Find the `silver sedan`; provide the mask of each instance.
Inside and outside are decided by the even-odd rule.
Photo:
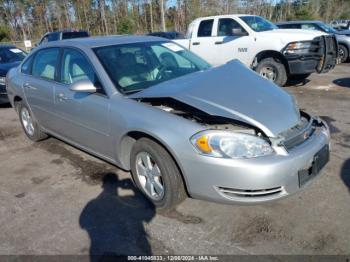
[[[256,74],[237,61],[232,61],[222,66],[214,68],[197,56],[174,43],[157,37],[114,36],[69,40],[49,43],[34,50],[17,69],[12,69],[7,76],[7,90],[10,101],[19,114],[19,119],[27,136],[34,141],[39,141],[51,135],[131,172],[135,185],[159,208],[173,208],[187,196],[225,203],[259,203],[283,198],[304,188],[318,175],[329,159],[329,133],[327,125],[320,119],[299,110],[293,98],[280,88]]]

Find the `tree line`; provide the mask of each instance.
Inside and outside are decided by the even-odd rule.
[[[350,0],[344,0],[55,0],[0,0],[0,41],[22,41],[26,39],[38,39],[46,32],[65,29],[86,29],[93,35],[124,34],[141,34],[149,32],[170,30],[185,32],[189,23],[197,17],[222,14],[237,13],[244,13],[260,15],[272,21],[295,20],[321,20],[328,22],[333,19],[347,19],[350,9]]]

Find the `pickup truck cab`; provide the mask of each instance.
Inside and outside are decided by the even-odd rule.
[[[247,66],[254,70],[262,76],[272,81],[281,86],[285,85],[288,79],[292,77],[305,77],[314,72],[323,73],[333,69],[337,62],[337,43],[335,37],[321,32],[306,30],[288,30],[280,29],[275,25],[261,17],[252,15],[221,15],[196,19],[189,26],[186,39],[173,40],[177,43],[189,49],[206,60],[214,66],[222,65],[233,59],[237,59]]]

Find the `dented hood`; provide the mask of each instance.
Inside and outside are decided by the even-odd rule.
[[[255,126],[261,129],[267,136],[274,137],[280,133],[294,126],[299,122],[300,116],[299,111],[294,101],[293,97],[279,87],[269,81],[264,79],[254,72],[246,67],[236,59],[224,65],[207,70],[191,74],[158,84],[130,96],[130,98],[156,98],[169,97],[190,105],[209,114],[239,120]]]

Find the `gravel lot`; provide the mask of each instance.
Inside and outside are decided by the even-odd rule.
[[[179,206],[178,211],[165,214],[157,213],[133,187],[128,173],[84,153],[54,138],[35,144],[31,143],[22,132],[17,116],[12,108],[4,107],[0,108],[0,251],[0,255],[17,254],[88,254],[92,252],[115,254],[300,254],[350,254],[350,72],[350,65],[341,65],[327,75],[312,75],[309,81],[285,88],[295,95],[300,107],[316,115],[320,115],[329,123],[332,133],[332,149],[331,160],[319,178],[306,190],[287,199],[268,204],[256,206],[230,206],[189,199]]]

